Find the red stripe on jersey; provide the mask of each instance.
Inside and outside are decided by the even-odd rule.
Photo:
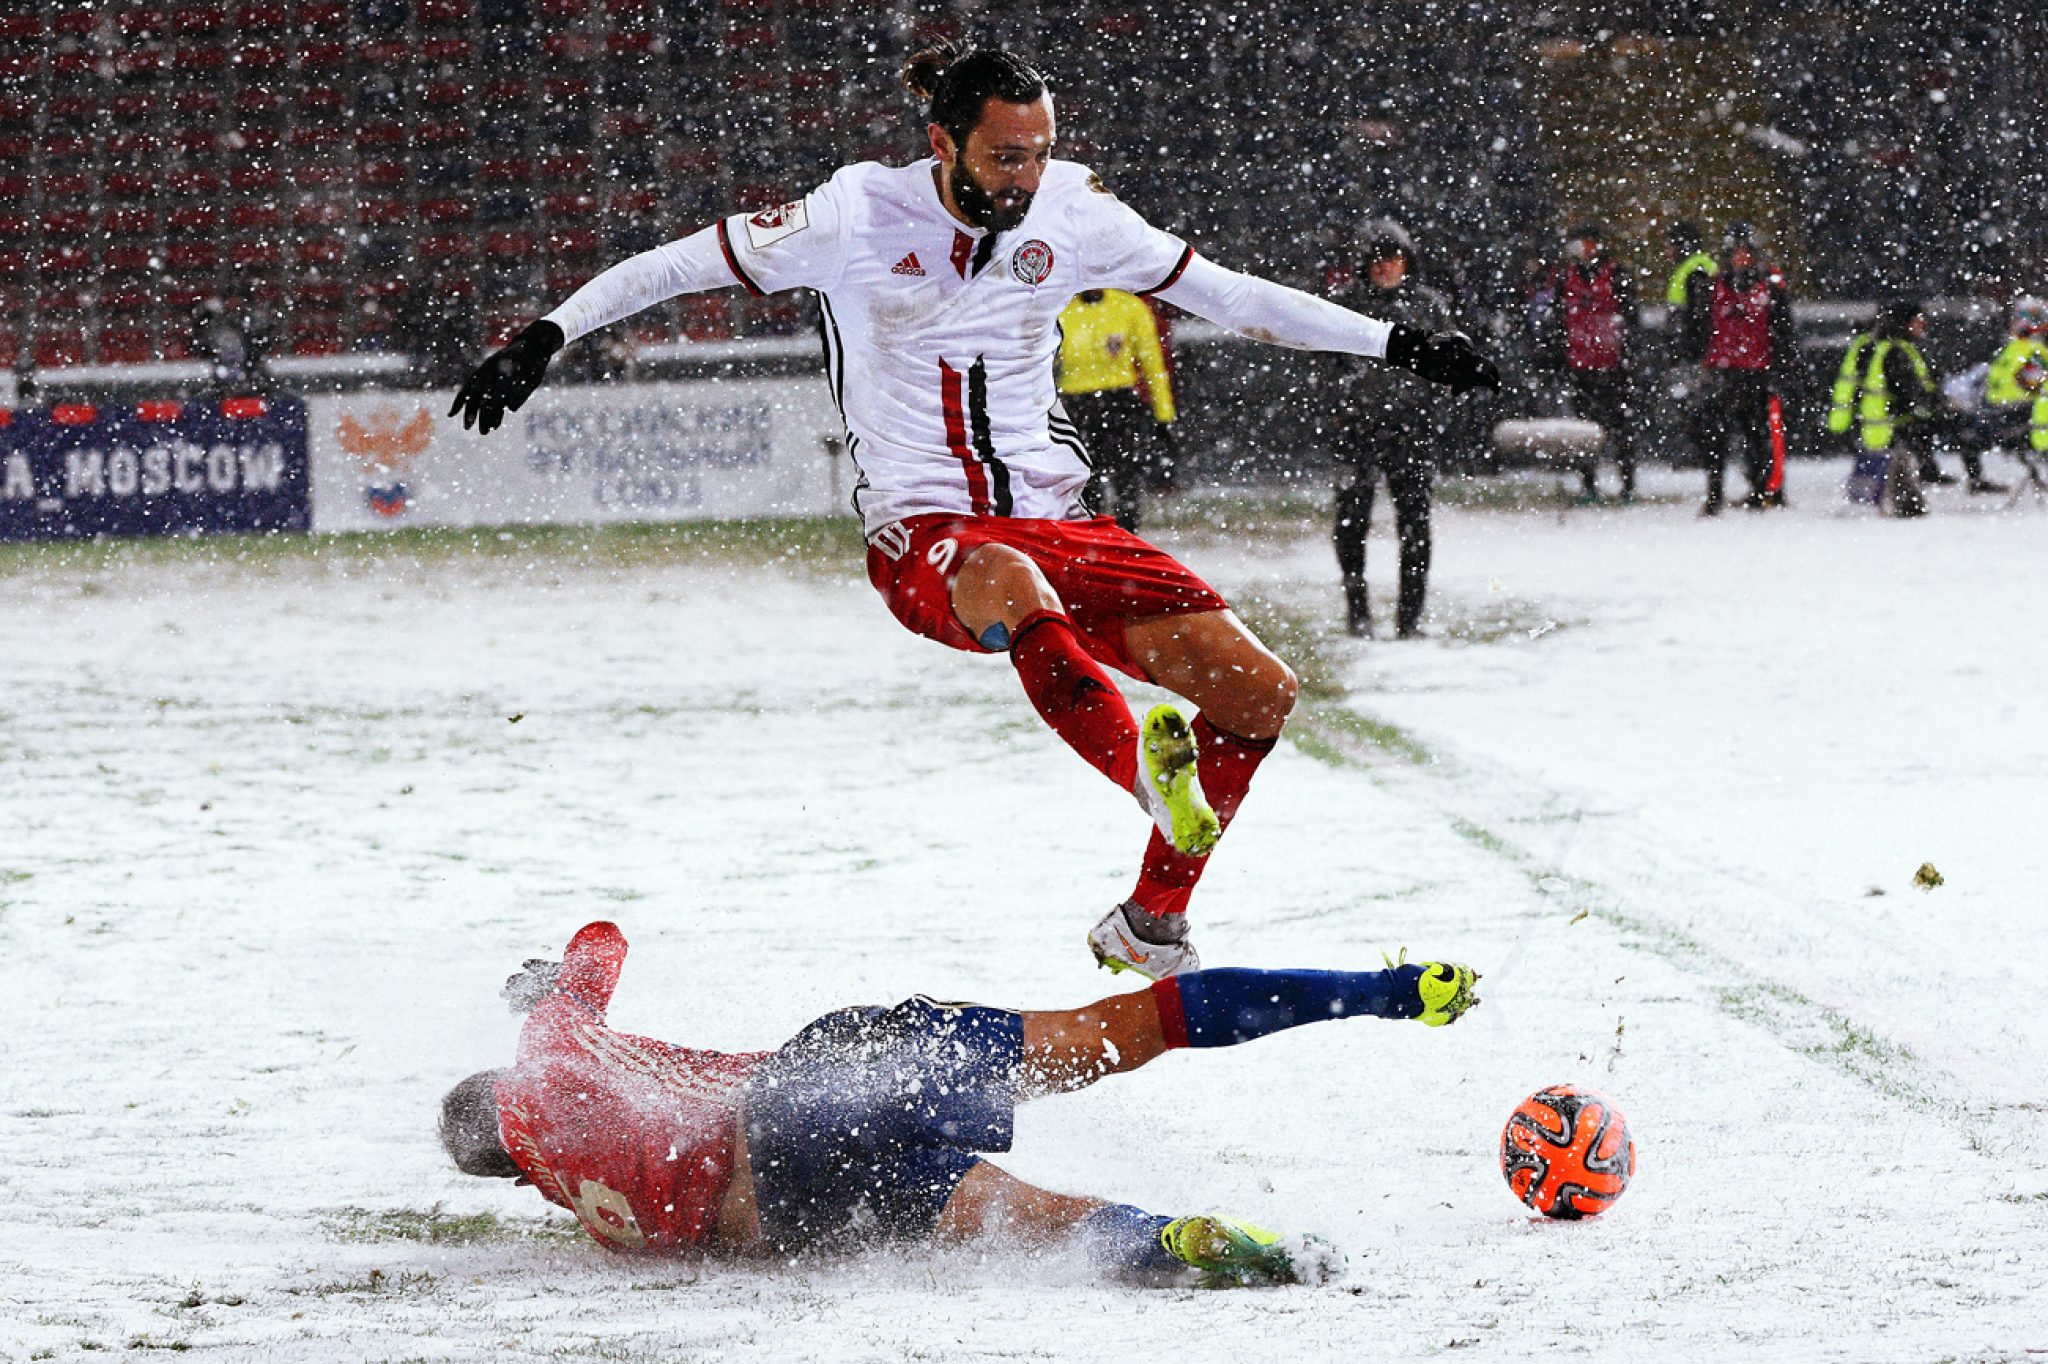
[[[726,220],[719,219],[716,229],[718,241],[725,260],[738,281],[752,294],[757,297],[765,297],[765,292],[751,278],[741,266],[731,245]]]
[[[1148,289],[1139,291],[1139,297],[1149,297],[1170,288],[1182,275],[1190,263],[1194,254],[1192,246],[1186,246],[1176,264],[1168,275],[1158,284]]]
[[[1162,1035],[1167,1049],[1185,1048],[1189,1045],[1183,1005],[1178,978],[1170,976],[1154,983],[1151,988],[1158,1010]]]
[[[990,514],[989,486],[986,471],[968,443],[962,396],[962,374],[941,359],[942,402],[947,441],[950,452],[964,465],[970,497],[972,514],[983,517]]]

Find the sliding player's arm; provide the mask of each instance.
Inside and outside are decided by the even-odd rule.
[[[524,963],[521,971],[508,979],[501,993],[515,1013],[553,1015],[571,1015],[602,1025],[629,947],[619,927],[607,921],[597,921],[582,927],[570,941],[560,962],[534,958]]]
[[[835,281],[844,261],[837,196],[830,182],[803,199],[749,215],[734,215],[700,231],[628,258],[588,281],[555,310],[531,324],[468,377],[449,412],[486,435],[502,423],[505,411],[517,411],[542,381],[551,357],[568,343],[675,296],[738,286],[758,295],[800,286],[823,288]]]

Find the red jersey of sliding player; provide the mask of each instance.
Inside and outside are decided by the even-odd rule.
[[[742,1085],[749,1071],[770,1053],[729,1054],[691,1049],[609,1029],[604,1019],[626,955],[626,942],[616,926],[601,921],[582,928],[568,946],[554,990],[535,1007],[522,1030],[516,1064],[499,1075],[494,1086],[503,1148],[543,1196],[572,1211],[595,1238],[614,1251],[682,1251],[696,1245],[713,1227],[733,1173],[735,1120]]]
[[[1191,888],[1295,702],[1296,678],[1191,570],[1107,519],[1089,518],[1080,500],[1090,469],[1079,435],[1060,408],[1053,375],[1060,311],[1077,291],[1108,287],[1154,296],[1261,341],[1375,357],[1457,387],[1497,386],[1497,372],[1463,337],[1388,324],[1211,263],[1119,202],[1082,166],[1053,160],[1054,105],[1041,76],[1012,54],[988,50],[920,52],[905,79],[929,104],[932,159],[907,166],[851,165],[807,197],[758,214],[737,216],[608,269],[478,369],[455,406],[488,432],[533,390],[558,346],[676,294],[723,287],[815,290],[820,301],[829,381],[847,428],[872,582],[905,627],[958,650],[1008,653],[1033,706],[1063,740],[1137,802],[1155,823],[1135,888],[1088,936],[1099,961],[1159,978],[1198,966],[1183,918]],[[1200,707],[1192,724],[1168,705],[1137,721],[1111,679],[1110,669],[1159,684]]]

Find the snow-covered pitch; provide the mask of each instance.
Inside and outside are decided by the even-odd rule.
[[[1116,989],[1081,940],[1133,874],[1145,822],[1035,720],[1004,660],[960,656],[903,633],[864,582],[849,527],[449,536],[266,547],[204,542],[0,550],[0,1358],[158,1347],[219,1359],[1590,1359],[2021,1360],[2048,1353],[2048,513],[1944,496],[1917,524],[1838,515],[1841,465],[1796,465],[1790,512],[1696,521],[1692,477],[1651,478],[1665,498],[1622,510],[1440,506],[1434,640],[1359,643],[1342,636],[1326,529],[1308,511],[1214,498],[1182,504],[1159,538],[1219,584],[1306,675],[1305,704],[1196,897],[1197,940],[1210,964],[1377,965],[1383,948],[1469,960],[1485,972],[1482,1008],[1449,1030],[1356,1020],[1193,1055],[1024,1111],[1012,1171],[1170,1212],[1214,1209],[1341,1242],[1352,1271],[1334,1287],[1254,1292],[1136,1292],[1093,1285],[1075,1264],[935,1255],[765,1268],[621,1262],[528,1191],[458,1176],[435,1145],[435,1101],[449,1082],[508,1056],[516,1025],[496,997],[504,976],[596,916],[618,919],[635,944],[613,1015],[618,1026],[718,1048],[772,1046],[828,1007],[920,993],[1027,1006],[1071,1006]],[[1640,1151],[1636,1183],[1611,1213],[1580,1225],[1532,1221],[1499,1175],[1499,1128],[1524,1094],[1564,1080],[1604,1088],[1627,1110]]]

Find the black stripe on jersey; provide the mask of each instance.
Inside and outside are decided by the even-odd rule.
[[[1191,261],[1194,254],[1192,246],[1185,246],[1176,264],[1166,277],[1159,284],[1138,292],[1138,297],[1148,297],[1171,287],[1182,275]]]
[[[1011,492],[1009,470],[996,455],[990,424],[987,401],[987,378],[985,360],[978,356],[968,372],[968,411],[972,441],[977,455],[990,471],[993,496],[993,511],[996,516],[1012,516],[1014,504]]]
[[[820,306],[819,331],[824,350],[832,398],[841,418],[842,425],[846,425],[843,398],[844,374],[844,348],[834,312],[826,294],[820,291],[816,293]]]
[[[731,244],[726,219],[720,219],[717,224],[717,236],[725,261],[738,280],[749,292],[758,297],[766,296],[765,291],[760,288],[741,266]]]
[[[988,231],[978,242],[969,269],[969,276],[978,276],[991,259],[999,233],[994,231]]]

